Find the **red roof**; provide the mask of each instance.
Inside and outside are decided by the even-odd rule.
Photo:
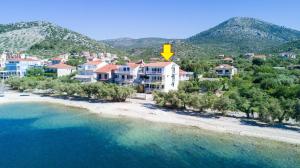
[[[149,63],[144,65],[144,67],[164,67],[169,65],[173,62],[155,62],[153,63]]]
[[[62,64],[56,64],[48,66],[48,68],[57,69],[75,69],[75,67],[65,64],[61,63]]]
[[[109,64],[107,65],[106,65],[96,70],[96,73],[108,73],[112,71],[112,70],[116,70],[117,69],[117,65],[113,64]]]
[[[93,60],[95,61],[90,61],[84,64],[85,65],[97,65],[102,63],[102,61],[100,60]]]

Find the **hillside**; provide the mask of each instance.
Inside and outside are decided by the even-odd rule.
[[[186,38],[186,42],[196,45],[200,47],[211,47],[216,48],[224,52],[228,51],[231,52],[256,52],[285,43],[291,41],[300,39],[300,31],[295,30],[287,28],[280,26],[256,19],[252,18],[240,17],[236,17],[228,20],[208,30],[195,35],[187,39]]]
[[[285,43],[277,47],[274,47],[270,49],[267,51],[266,52],[276,53],[287,52],[293,52],[299,54],[300,54],[300,40],[295,40],[297,41],[293,41],[291,42]]]
[[[86,50],[90,51],[109,52],[121,52],[118,50],[113,48],[106,44],[92,39],[88,37],[70,30],[61,27],[48,22],[38,21],[33,22],[23,22],[11,24],[4,25],[0,25],[0,50],[18,51],[22,50],[24,51],[42,56],[49,56],[58,54],[62,52],[81,51]]]
[[[237,55],[249,52],[256,52],[254,53],[269,51],[278,47],[284,48],[286,45],[293,45],[293,43],[287,44],[286,43],[297,40],[300,40],[300,31],[287,28],[253,18],[241,17],[234,17],[208,30],[204,31],[186,39],[178,40],[174,40],[159,38],[150,38],[136,39],[126,38],[102,41],[120,49],[124,49],[135,58],[140,58],[142,57],[146,59],[150,57],[159,57],[160,48],[163,43],[171,41],[174,45],[175,57],[183,58],[190,57],[198,58],[201,57],[212,57],[220,54],[233,55]]]
[[[151,37],[149,38],[142,38],[138,39],[128,38],[121,38],[115,39],[103,40],[102,42],[106,43],[114,47],[119,48],[125,49],[142,48],[152,48],[159,47],[163,44],[169,42],[174,41],[174,39],[156,38]]]

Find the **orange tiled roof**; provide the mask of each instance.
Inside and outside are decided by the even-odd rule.
[[[75,67],[65,64],[61,63],[62,64],[57,64],[48,66],[48,68],[57,69],[74,69]]]
[[[144,67],[164,67],[169,65],[173,62],[155,62],[153,63],[149,63],[144,65]]]
[[[100,68],[95,71],[97,73],[108,73],[112,71],[112,70],[116,70],[117,69],[117,65],[113,64],[110,64],[106,65]]]

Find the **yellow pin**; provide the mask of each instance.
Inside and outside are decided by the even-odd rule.
[[[174,54],[172,51],[172,45],[167,43],[165,44],[163,44],[163,52],[162,50],[161,55],[166,61],[170,61],[169,60]]]

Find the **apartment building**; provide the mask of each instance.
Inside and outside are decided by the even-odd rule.
[[[42,68],[42,62],[43,61],[34,59],[28,58],[18,58],[14,59],[10,59],[6,61],[5,66],[5,70],[3,71],[1,71],[1,78],[7,78],[11,76],[16,76],[23,77],[25,76],[28,69],[31,68]]]
[[[82,82],[95,82],[97,77],[96,70],[106,65],[107,65],[107,63],[100,60],[93,60],[95,61],[90,61],[86,63],[79,66],[78,69],[78,73],[74,78]]]
[[[143,63],[128,63],[125,65],[119,65],[116,71],[115,72],[114,79],[115,83],[122,85],[129,85],[136,84],[140,82],[138,76],[139,71],[140,69],[143,65]]]
[[[144,64],[140,72],[140,81],[144,88],[144,92],[149,93],[155,90],[159,90],[162,91],[167,92],[171,90],[176,90],[178,89],[179,81],[179,66],[173,62],[156,62],[154,63]]]

